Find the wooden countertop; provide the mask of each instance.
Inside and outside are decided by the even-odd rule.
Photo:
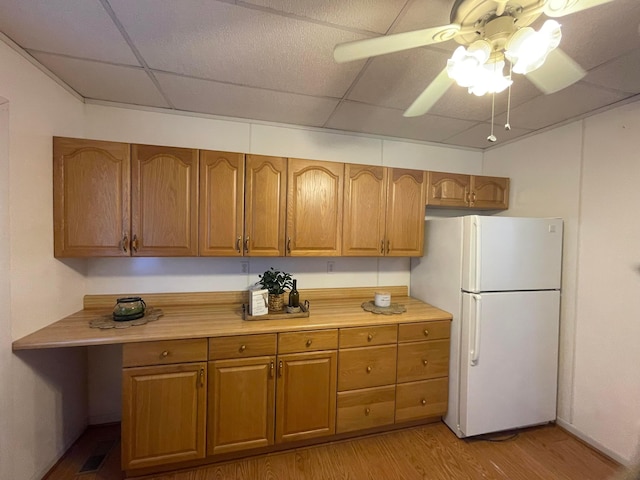
[[[111,312],[116,298],[132,295],[99,295],[85,296],[84,309],[13,342],[13,350],[117,344],[146,341],[164,340],[292,331],[439,320],[451,320],[452,314],[408,296],[407,287],[374,287],[339,289],[300,290],[300,299],[310,301],[310,316],[306,318],[243,321],[242,306],[247,300],[247,292],[214,292],[159,294],[140,294],[149,306],[161,308],[165,314],[159,319],[147,324],[125,328],[98,329],[89,327],[90,320]],[[361,306],[362,302],[372,300],[375,292],[384,290],[391,293],[393,302],[406,306],[406,313],[391,315],[381,315],[364,311]]]

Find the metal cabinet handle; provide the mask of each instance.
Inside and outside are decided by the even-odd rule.
[[[161,353],[161,358],[165,358],[168,357],[169,353],[169,352],[170,351],[166,350]]]
[[[287,252],[290,253],[291,253],[291,237],[288,237],[287,242]]]
[[[373,336],[370,332],[367,337],[367,339],[370,343],[372,341],[373,337]]]
[[[306,346],[309,347],[312,345],[312,339],[308,339],[306,342]]]
[[[366,372],[369,373],[371,373],[372,369],[372,367],[371,366],[367,366],[366,368]]]
[[[423,365],[426,366],[428,365],[428,360],[426,359],[423,360]]]
[[[201,367],[199,376],[200,380],[200,386],[203,387],[204,387],[204,378],[205,374],[204,372],[204,368],[202,368]]]
[[[283,361],[279,361],[278,368],[278,376],[281,377],[283,376]]]
[[[245,346],[244,344],[240,346],[239,350],[240,352],[244,352],[246,349],[246,344]]]
[[[274,361],[271,361],[270,363],[270,367],[269,374],[270,378],[273,378],[274,376],[274,367],[275,369]]]
[[[424,335],[428,337],[429,336],[429,332],[428,329],[426,329],[423,331]]]
[[[249,251],[249,237],[248,235],[245,239],[244,244],[244,250],[247,254]]]
[[[471,200],[470,205],[473,206],[475,204],[476,200],[476,193],[474,190],[471,194]]]
[[[421,403],[424,407],[427,403],[428,402],[424,399],[423,400],[422,398]]]
[[[136,234],[134,234],[134,235],[131,242],[131,247],[134,253],[138,251],[138,239]]]
[[[366,408],[365,408],[364,412],[367,417],[370,413],[370,408],[368,407]]]
[[[387,254],[390,253],[390,240],[387,240],[387,250],[386,252]]]
[[[241,251],[241,245],[242,237],[240,236],[238,236],[236,240],[236,249],[239,254]]]
[[[382,239],[381,242],[381,246],[380,253],[383,254],[384,254],[384,239]]]
[[[127,233],[125,233],[121,242],[121,248],[126,254],[128,251],[129,245],[129,241]]]

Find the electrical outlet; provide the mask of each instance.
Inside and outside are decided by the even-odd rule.
[[[327,264],[327,273],[333,273],[334,271],[334,266],[335,262],[333,261],[328,261]]]
[[[241,273],[245,273],[245,274],[249,273],[249,262],[247,261],[242,261],[241,264]]]

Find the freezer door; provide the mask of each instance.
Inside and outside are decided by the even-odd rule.
[[[473,293],[500,291],[527,290],[560,289],[563,227],[562,219],[555,218],[537,218],[478,216],[468,216],[464,218],[463,247],[463,274],[462,289]]]
[[[471,436],[550,422],[556,419],[556,408],[560,295],[558,291],[536,291],[532,292],[513,292],[463,295],[462,334],[461,342],[460,375],[459,429],[463,436]]]

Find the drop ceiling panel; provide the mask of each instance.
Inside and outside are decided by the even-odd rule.
[[[419,117],[408,118],[402,117],[402,110],[378,107],[350,101],[344,101],[339,105],[334,114],[325,126],[331,128],[407,138],[426,141],[440,141],[457,133],[473,126],[476,122],[427,115]]]
[[[207,80],[194,79],[171,74],[155,73],[162,89],[177,109],[181,110],[219,115],[315,126],[322,126],[338,103],[337,99],[319,98],[309,96],[228,84]]]
[[[511,110],[510,125],[517,127],[531,129],[540,129],[548,125],[552,125],[614,103],[623,99],[625,95],[614,91],[578,83],[573,86],[550,95],[542,95]]]
[[[2,0],[2,13],[0,17],[0,30],[23,48],[109,62],[140,66],[135,56],[107,12],[98,0]]]
[[[81,95],[86,98],[103,100],[123,103],[159,107],[170,107],[164,99],[148,75],[142,68],[120,66],[47,54],[34,54],[35,58],[54,72],[59,77]]]
[[[399,19],[393,30],[394,33],[404,32],[438,26],[450,24],[450,15],[451,9],[455,0],[414,0],[409,2],[408,8]],[[454,47],[458,44],[452,41],[445,44]]]
[[[338,25],[350,28],[383,34],[387,32],[405,4],[407,0],[387,0],[383,1],[369,0],[329,0],[321,2],[317,0],[247,0],[243,3],[264,7],[288,14],[304,17],[322,22]]]
[[[305,94],[342,97],[362,65],[357,62],[339,65],[333,60],[332,51],[337,43],[365,38],[361,35],[325,26],[220,2],[185,0],[178,2],[171,0],[110,0],[115,12],[150,67],[159,70],[226,82]]]
[[[640,79],[637,74],[640,72],[640,47],[606,64],[591,71],[585,79],[587,83],[636,94],[640,93]]]

